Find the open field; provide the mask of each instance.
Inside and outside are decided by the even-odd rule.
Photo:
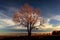
[[[25,33],[22,33],[18,32],[19,33],[14,32],[10,33],[12,32],[4,34],[0,34],[0,36],[27,36],[29,34]],[[44,35],[42,36],[48,35],[52,35],[52,33],[50,32],[35,32],[31,33],[31,36],[39,36]]]
[[[39,39],[37,40],[41,39],[45,40],[43,39],[53,39],[53,40],[57,38],[58,37],[60,37],[60,35],[52,35],[52,33],[48,32],[46,33],[32,33],[31,37],[29,38],[31,39],[28,39],[27,33],[13,33],[2,35],[0,35],[0,39],[2,40],[2,39],[6,40],[4,39],[12,40],[34,40],[37,39],[35,40]]]

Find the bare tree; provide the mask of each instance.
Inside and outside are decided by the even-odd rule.
[[[39,20],[37,19],[40,19],[40,21],[40,25],[44,24],[43,23],[43,20],[41,20],[40,17],[41,19],[40,9],[38,8],[39,9],[35,9],[27,4],[24,5],[24,6],[20,8],[20,10],[16,13],[14,14],[13,18],[14,22],[19,23],[21,25],[25,25],[23,26],[27,27],[28,32],[28,36],[31,36],[31,30],[35,28],[34,24]]]

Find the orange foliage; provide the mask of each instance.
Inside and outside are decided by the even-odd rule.
[[[35,24],[39,16],[40,18],[41,16],[39,7],[38,9],[35,9],[27,4],[24,5],[24,6],[20,8],[19,12],[15,13],[13,19],[14,21],[19,23],[23,21],[29,22],[33,24]],[[20,19],[21,19],[21,20],[20,21]]]

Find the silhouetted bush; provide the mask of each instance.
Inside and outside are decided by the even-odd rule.
[[[60,31],[54,31],[53,30],[52,35],[60,35]]]

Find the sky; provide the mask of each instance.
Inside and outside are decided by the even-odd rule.
[[[50,28],[55,29],[60,29],[60,0],[0,0],[0,28],[5,28],[7,26],[11,26],[16,24],[12,21],[14,19],[12,18],[14,13],[18,11],[21,6],[22,6],[26,3],[35,8],[40,8],[42,16],[43,16],[44,19],[45,17],[45,21],[46,21],[44,25],[47,26],[42,29],[46,29]]]

